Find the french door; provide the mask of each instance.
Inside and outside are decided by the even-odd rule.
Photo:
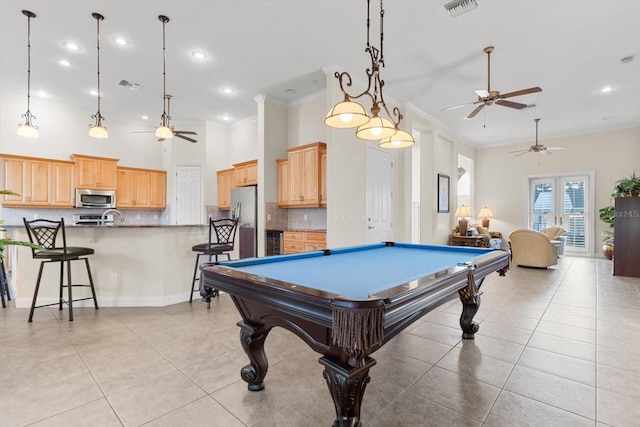
[[[565,246],[565,251],[586,255],[591,253],[593,236],[592,235],[593,214],[591,182],[591,175],[549,176],[529,178],[529,227],[539,231],[552,226],[560,226],[567,230],[567,240]]]

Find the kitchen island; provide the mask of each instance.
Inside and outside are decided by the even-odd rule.
[[[95,254],[89,257],[99,305],[103,307],[130,306],[165,306],[189,300],[195,255],[191,249],[193,245],[207,241],[208,229],[206,225],[135,225],[110,226],[66,226],[67,245],[94,248]],[[31,249],[24,247],[14,247],[15,257],[12,262],[11,286],[14,290],[16,307],[30,307],[40,262],[32,258]],[[57,264],[45,266],[38,298],[38,304],[54,302],[58,300],[59,269]],[[29,241],[24,225],[2,225],[11,232],[14,239]],[[86,271],[82,265],[72,266],[72,276],[75,283],[88,283]],[[92,306],[91,301],[84,301],[73,306]],[[77,291],[78,298],[86,290]]]

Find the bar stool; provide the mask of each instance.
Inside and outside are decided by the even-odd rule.
[[[2,308],[6,308],[5,294],[6,292],[6,297],[8,301],[11,301],[11,297],[9,289],[8,280],[4,264],[4,260],[0,260],[0,292],[2,304]]]
[[[237,226],[237,220],[233,219],[222,219],[214,220],[209,217],[209,235],[208,242],[195,245],[192,247],[192,251],[197,252],[193,275],[190,302],[192,302],[193,294],[196,289],[196,281],[200,282],[200,278],[196,276],[200,265],[200,257],[204,255],[208,255],[210,263],[214,256],[217,263],[219,255],[226,255],[228,260],[230,260],[230,253],[234,248],[234,243]],[[217,296],[217,290],[213,290],[213,297]],[[215,234],[216,241],[212,241]]]
[[[28,321],[32,322],[34,309],[48,306],[59,305],[59,310],[62,310],[62,304],[66,303],[69,307],[69,321],[73,321],[73,302],[93,299],[95,308],[99,309],[89,263],[87,256],[94,254],[93,248],[67,247],[64,219],[57,221],[38,219],[29,222],[23,217],[24,223],[31,243],[39,245],[44,249],[32,249],[33,258],[41,260],[39,271]],[[35,306],[45,263],[60,262],[59,302]],[[79,261],[84,260],[90,284],[72,284],[71,269],[71,261]],[[92,297],[72,299],[72,287],[90,287]],[[62,246],[56,246],[56,240],[60,230],[62,235]],[[63,290],[66,286],[68,293],[68,300],[63,300]],[[67,265],[67,281],[64,285],[64,265]]]

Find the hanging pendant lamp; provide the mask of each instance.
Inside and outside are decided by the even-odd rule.
[[[108,138],[108,134],[106,128],[102,126],[102,121],[104,118],[101,114],[100,110],[101,102],[100,79],[100,21],[104,19],[104,16],[98,13],[92,13],[92,17],[96,19],[97,27],[97,71],[98,93],[97,97],[98,101],[98,109],[96,114],[90,117],[95,120],[95,124],[90,126],[89,136],[96,138],[104,139]]]
[[[166,57],[165,34],[165,24],[169,22],[169,18],[163,15],[159,15],[158,18],[162,23],[163,29],[163,113],[161,117],[162,121],[160,127],[157,128],[155,133],[156,137],[163,139],[168,139],[173,137],[173,129],[170,124],[171,118],[167,112],[166,75]]]
[[[28,23],[28,38],[27,45],[28,59],[27,82],[27,111],[21,117],[25,119],[25,124],[20,124],[16,133],[20,136],[34,138],[38,138],[39,134],[37,130],[39,127],[32,124],[32,120],[36,118],[30,111],[30,55],[31,46],[30,41],[30,19],[37,17],[34,13],[27,10],[22,10],[22,14],[26,16]]]

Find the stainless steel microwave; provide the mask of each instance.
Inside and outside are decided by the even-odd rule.
[[[75,208],[102,208],[107,209],[116,207],[116,190],[81,189],[76,189],[75,196]]]

